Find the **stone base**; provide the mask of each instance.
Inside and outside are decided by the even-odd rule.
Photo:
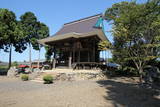
[[[12,77],[10,78],[15,77],[18,75],[18,69],[15,68],[17,67],[12,67],[8,70],[7,75],[7,77]]]
[[[66,81],[73,81],[76,80],[74,81],[79,80],[102,80],[106,79],[105,75],[101,73],[57,73],[59,74],[55,75],[55,80]]]

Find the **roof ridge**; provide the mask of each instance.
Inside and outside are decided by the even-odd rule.
[[[72,23],[80,21],[91,18],[99,16],[102,16],[102,13],[98,14],[91,16],[83,18],[73,21],[63,24],[65,25],[72,24]]]

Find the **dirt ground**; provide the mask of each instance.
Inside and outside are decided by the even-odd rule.
[[[101,81],[72,81],[68,82],[66,81],[62,82],[58,81],[48,85],[47,84],[39,83],[28,81],[24,82],[18,79],[8,78],[4,76],[0,76],[0,107],[160,107],[160,99],[156,97],[156,93],[152,91],[145,89],[138,88],[137,84],[136,84],[135,80],[126,78],[117,78],[109,79]]]

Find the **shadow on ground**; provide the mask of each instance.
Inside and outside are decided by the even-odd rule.
[[[114,106],[115,107],[160,107],[160,99],[159,99],[154,96],[158,93],[152,90],[147,89],[138,87],[138,85],[136,84],[130,83],[120,82],[113,80],[105,80],[103,81],[99,81],[97,82],[100,86],[105,88],[106,90],[106,95],[104,97],[107,101],[111,101]]]

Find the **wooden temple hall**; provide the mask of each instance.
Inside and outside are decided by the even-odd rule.
[[[102,15],[101,14],[97,14],[99,15],[92,16],[64,24],[62,28],[56,33],[52,36],[39,40],[39,43],[46,45],[52,46],[54,49],[54,53],[53,68],[60,67],[64,66],[70,68],[83,67],[88,68],[86,67],[97,66],[95,65],[99,63],[100,54],[99,56],[100,51],[98,49],[98,42],[102,40],[108,40],[105,35],[103,31]]]

